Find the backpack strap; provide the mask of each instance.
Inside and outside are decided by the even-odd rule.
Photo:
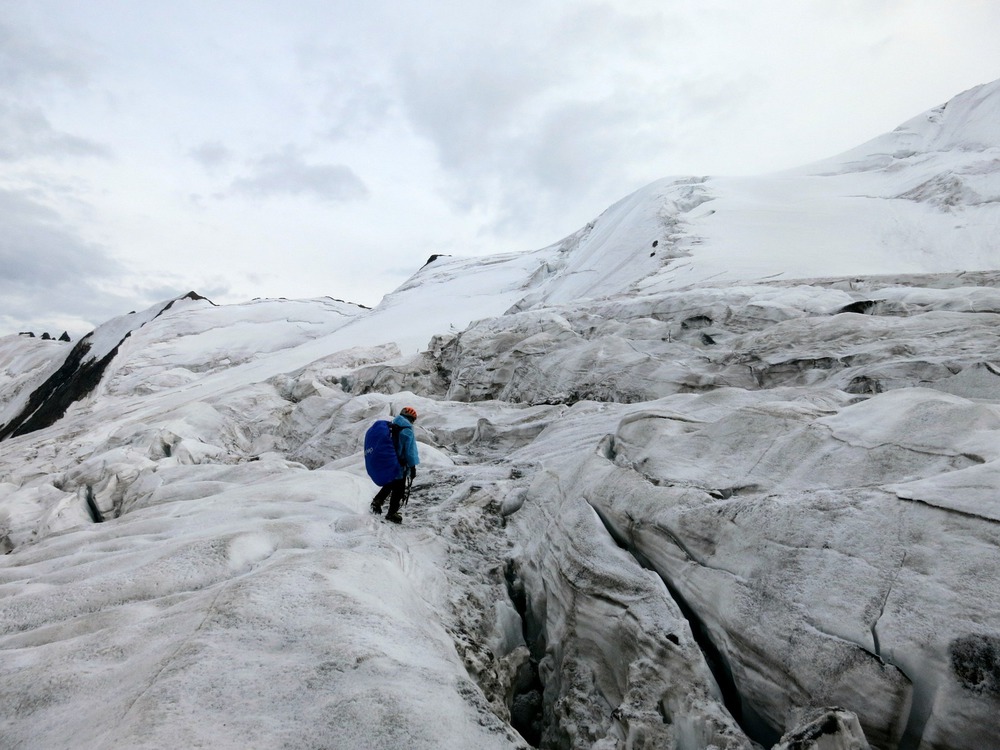
[[[390,432],[393,445],[397,457],[400,461],[400,465],[403,466],[403,461],[399,459],[400,451],[399,436],[400,432],[406,429],[412,429],[408,426],[403,426],[396,424],[393,422],[389,422]]]

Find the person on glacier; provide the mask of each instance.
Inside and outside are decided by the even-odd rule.
[[[418,415],[414,408],[407,406],[402,409],[392,422],[394,437],[393,441],[399,466],[396,479],[381,487],[371,503],[371,511],[381,516],[383,503],[388,496],[389,504],[386,520],[396,523],[401,523],[402,517],[399,510],[409,487],[416,475],[416,466],[420,463],[413,427]]]

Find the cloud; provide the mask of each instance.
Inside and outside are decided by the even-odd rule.
[[[233,152],[219,141],[209,141],[203,143],[196,147],[189,150],[186,154],[199,163],[208,170],[212,170],[225,165],[232,161],[233,157]]]
[[[598,210],[653,179],[673,173],[670,158],[699,127],[712,124],[751,94],[739,86],[744,74],[710,58],[691,38],[703,11],[693,5],[666,12],[662,3],[582,3],[571,8],[542,0],[534,24],[518,24],[502,16],[460,20],[466,33],[456,34],[446,20],[426,44],[436,51],[428,57],[411,47],[402,50],[395,70],[403,111],[414,131],[432,144],[448,181],[446,191],[456,208],[477,211],[492,218],[490,230],[510,234],[519,229],[537,230],[589,205]],[[676,82],[693,80],[698,84],[684,88]]]
[[[329,95],[324,105],[324,113],[330,123],[327,135],[331,140],[341,141],[361,135],[370,135],[382,128],[391,115],[392,101],[389,95],[381,86],[366,82],[349,89],[341,89]]]
[[[85,66],[81,55],[73,50],[64,48],[58,50],[40,43],[33,33],[23,26],[15,28],[0,18],[0,88],[8,91],[17,90],[30,90],[42,84],[50,82],[73,86],[82,86],[86,81]]]
[[[254,164],[251,174],[233,181],[232,188],[235,192],[246,195],[265,197],[285,195],[308,195],[328,201],[345,202],[363,199],[369,195],[368,188],[352,169],[342,164],[307,164],[292,147],[280,152],[263,157]]]
[[[0,161],[13,162],[33,157],[87,157],[110,158],[112,152],[107,147],[94,141],[56,130],[42,112],[38,108],[21,107],[0,101]]]
[[[104,278],[122,269],[103,249],[80,238],[57,213],[22,192],[0,189],[0,261],[5,271],[0,278],[0,288],[6,292],[14,287],[39,289],[68,282],[79,282],[97,278]]]
[[[83,87],[87,80],[83,56],[71,50],[58,51],[40,43],[27,28],[13,28],[0,19],[0,161],[13,162],[34,157],[110,157],[110,150],[100,143],[56,129],[36,102],[42,98],[42,93],[55,87]]]
[[[310,94],[317,97],[317,112],[322,119],[324,135],[332,141],[341,142],[351,139],[368,137],[378,132],[393,116],[394,102],[393,93],[386,85],[379,58],[384,58],[384,53],[378,51],[376,59],[372,60],[370,49],[367,54],[345,43],[343,39],[334,42],[325,37],[321,40],[312,40],[300,43],[296,49],[297,76],[309,87]]]
[[[114,292],[124,268],[103,247],[87,241],[55,211],[39,202],[28,192],[0,189],[0,265],[5,270],[0,277],[0,320],[6,329],[37,330],[60,328],[84,332],[98,322],[126,311],[120,308],[133,304]]]

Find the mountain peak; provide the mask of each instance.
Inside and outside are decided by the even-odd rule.
[[[922,159],[932,154],[950,153],[971,161],[979,159],[985,154],[1000,149],[1000,79],[965,91],[946,102],[906,121],[893,130],[840,154],[789,172],[794,173],[828,174],[894,168],[907,160]],[[993,155],[992,162],[987,161],[978,169],[997,172],[1000,156]]]
[[[914,145],[923,151],[981,151],[1000,148],[1000,79],[993,82],[977,86],[954,97],[946,103],[928,111],[904,123],[893,132],[915,139]]]

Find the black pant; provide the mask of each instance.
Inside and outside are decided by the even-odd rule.
[[[391,515],[399,510],[401,504],[405,494],[406,482],[405,478],[400,478],[382,487],[373,500],[373,506],[380,510],[386,498],[389,497],[389,506],[387,515]]]

